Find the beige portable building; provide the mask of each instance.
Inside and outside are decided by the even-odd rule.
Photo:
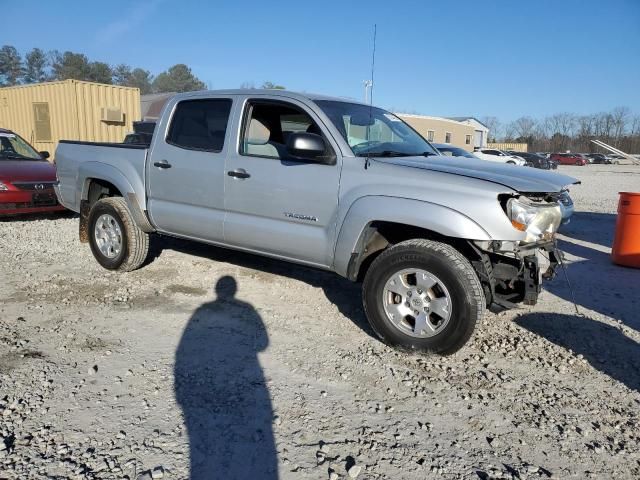
[[[70,140],[105,142],[122,142],[126,134],[133,130],[133,121],[140,120],[140,90],[135,88],[73,80],[66,80],[0,88],[0,127],[14,131],[30,142],[39,151],[47,150],[53,156],[59,140],[65,139]]]
[[[468,151],[473,151],[474,145],[474,127],[465,123],[445,118],[410,114],[397,113],[395,114],[412,127],[422,136],[429,141],[435,143],[448,144],[462,148]]]

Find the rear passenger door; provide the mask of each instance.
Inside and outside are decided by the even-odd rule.
[[[170,114],[165,114],[154,135],[162,136],[154,140],[147,169],[148,207],[150,217],[155,226],[162,232],[210,241],[223,242],[225,160],[228,150],[228,127],[232,104],[231,97],[216,98],[197,98],[178,101]]]
[[[227,157],[225,193],[226,199],[225,241],[229,244],[251,250],[321,266],[330,266],[333,252],[341,160],[335,144],[322,123],[313,112],[300,102],[291,100],[261,98],[248,98],[243,108],[239,144]],[[312,133],[322,136],[327,146],[325,156],[332,164],[296,160],[287,153],[286,145],[289,135],[298,132]]]

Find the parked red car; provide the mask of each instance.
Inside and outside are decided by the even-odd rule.
[[[26,141],[10,130],[0,129],[0,215],[42,212],[65,210],[58,202],[53,189],[53,185],[56,181],[56,167],[46,160],[49,156],[48,152],[38,152]]]
[[[555,153],[550,155],[550,159],[559,163],[563,165],[576,165],[583,166],[589,163],[583,156],[579,154],[565,153]]]

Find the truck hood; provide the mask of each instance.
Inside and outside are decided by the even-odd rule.
[[[0,179],[10,182],[17,181],[56,181],[56,169],[54,165],[47,161],[39,160],[0,160]]]
[[[573,177],[533,168],[465,158],[460,158],[445,156],[433,156],[425,157],[412,157],[375,158],[376,161],[408,167],[440,172],[480,179],[502,185],[521,193],[548,193],[559,192],[571,184],[581,183]]]

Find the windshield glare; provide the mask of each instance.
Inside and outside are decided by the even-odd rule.
[[[346,102],[325,100],[314,101],[326,114],[348,144],[355,156],[388,156],[437,155],[437,153],[429,143],[398,117],[382,109],[361,104],[355,104]]]
[[[10,159],[13,160],[17,159],[32,160],[43,160],[39,153],[34,150],[29,144],[20,137],[14,134],[8,133],[0,133],[0,160]]]

